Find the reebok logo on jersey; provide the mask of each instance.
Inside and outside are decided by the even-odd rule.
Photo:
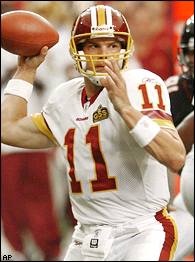
[[[100,105],[97,110],[93,113],[93,121],[94,123],[108,118],[109,115],[108,110],[106,107],[102,107],[102,105]]]
[[[78,117],[77,116],[76,121],[83,121],[88,119],[88,117],[82,117],[84,118]]]

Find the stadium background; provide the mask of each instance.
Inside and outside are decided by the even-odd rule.
[[[50,50],[47,64],[42,68],[37,76],[37,80],[45,89],[44,101],[46,101],[50,91],[58,84],[78,75],[75,70],[70,56],[68,52],[68,44],[70,33],[72,23],[79,13],[88,7],[94,4],[107,4],[112,6],[119,10],[124,14],[128,21],[135,44],[135,52],[134,57],[130,63],[130,67],[142,67],[152,71],[160,76],[165,80],[170,76],[181,72],[177,62],[177,46],[184,21],[194,13],[194,1],[1,1],[1,14],[9,11],[22,9],[32,11],[41,15],[50,21],[55,27],[60,35],[60,40],[58,44]],[[72,217],[67,198],[67,189],[61,185],[65,172],[61,163],[58,163],[60,158],[56,151],[55,156],[51,161],[52,169],[51,174],[50,187],[53,193],[54,202],[58,207],[59,214],[58,219],[62,237],[61,244],[61,252],[59,255],[59,261],[63,256],[66,248],[72,231],[72,226],[75,222]],[[15,70],[17,59],[15,55],[5,52],[1,49],[2,58],[1,59],[1,84],[4,86]],[[1,243],[2,249],[1,254],[13,254],[16,258],[18,254],[13,248],[7,241],[6,234],[2,234]],[[31,240],[32,247],[29,251],[28,260],[32,260],[36,258],[42,261],[42,255],[35,244],[34,248]],[[172,191],[172,198],[179,190],[179,178],[177,175],[174,184]],[[54,179],[54,174],[58,169],[59,179]],[[193,256],[189,255],[184,261],[193,260]],[[2,154],[8,152],[3,147]],[[29,255],[35,251],[36,255]],[[3,228],[3,220],[2,222],[2,230]]]

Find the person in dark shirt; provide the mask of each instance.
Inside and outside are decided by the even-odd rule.
[[[182,73],[178,76],[179,75],[169,77],[166,81],[166,84],[169,92],[171,105],[171,109],[173,118],[173,121],[176,127],[189,113],[193,111],[194,107],[192,104],[192,102],[194,91],[194,16],[191,16],[186,22],[181,35],[180,43],[178,49],[178,58],[181,68]]]
[[[194,128],[194,86],[194,16],[191,16],[186,22],[183,29],[178,50],[178,59],[182,72],[180,75],[172,76],[165,81],[169,91],[171,106],[171,110],[174,123],[184,144],[188,154],[184,166],[180,172],[175,175],[181,175],[180,184],[181,191],[176,195],[173,201],[173,206],[176,210],[170,210],[170,215],[172,215],[177,223],[178,231],[178,244],[173,261],[183,261],[186,255],[193,254],[194,246],[194,221],[193,212],[191,211],[194,200],[194,186],[193,188],[194,172],[193,160],[194,156],[194,136],[193,132]],[[170,185],[171,188],[174,185]]]

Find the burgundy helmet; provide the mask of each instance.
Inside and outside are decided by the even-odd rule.
[[[124,16],[118,11],[109,6],[103,5],[97,5],[88,8],[80,14],[78,18],[74,22],[71,34],[70,47],[70,52],[72,56],[76,63],[77,70],[83,75],[88,77],[97,76],[104,76],[108,74],[104,73],[99,73],[95,71],[95,66],[93,66],[93,71],[89,71],[85,69],[86,62],[88,61],[93,63],[95,61],[99,61],[98,56],[100,55],[87,55],[82,51],[83,43],[88,39],[107,37],[116,38],[121,44],[122,49],[121,49],[120,53],[116,54],[114,59],[118,60],[120,65],[121,70],[125,69],[127,65],[129,57],[133,52],[133,42],[127,22]],[[106,54],[105,60],[113,59],[113,54]],[[102,62],[102,55],[101,60]]]

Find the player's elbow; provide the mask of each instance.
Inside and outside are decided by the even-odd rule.
[[[1,143],[8,144],[9,132],[10,129],[9,128],[7,124],[2,122],[1,123]]]
[[[12,145],[13,139],[14,137],[15,139],[15,131],[14,127],[9,121],[6,121],[2,123],[1,121],[1,143],[9,145]]]

